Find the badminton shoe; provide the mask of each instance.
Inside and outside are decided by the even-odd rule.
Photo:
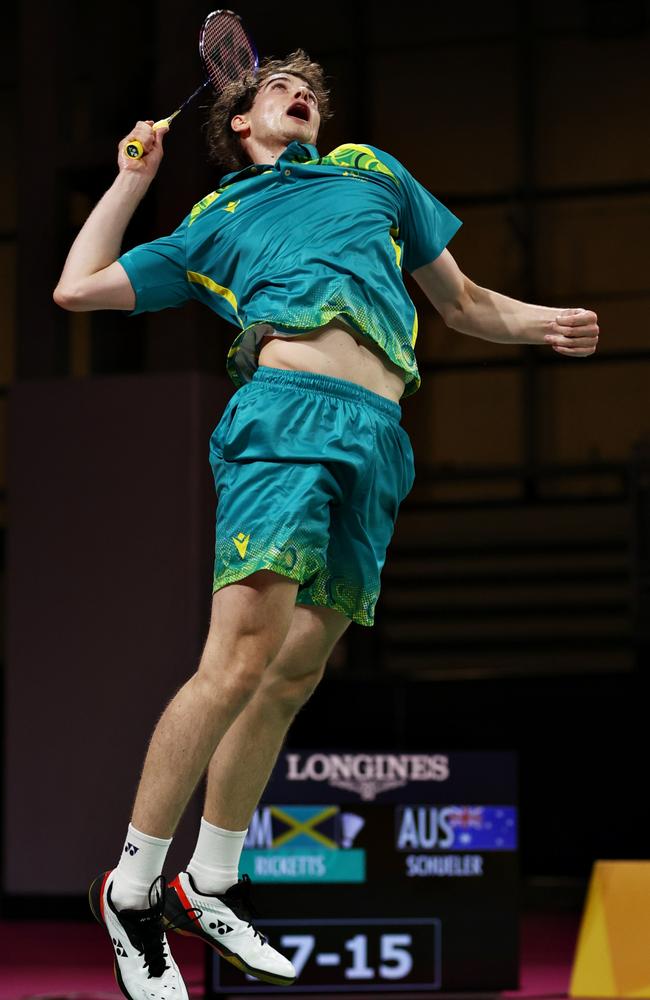
[[[211,946],[220,956],[244,972],[264,982],[280,985],[290,985],[296,980],[296,971],[290,961],[271,946],[267,938],[255,929],[251,921],[254,913],[250,899],[250,878],[246,875],[224,893],[211,895],[199,893],[189,872],[182,872],[169,884],[165,907],[165,921],[168,927],[184,934],[194,936]]]
[[[112,900],[112,872],[106,872],[93,881],[89,891],[89,902],[92,913],[99,923],[105,926],[111,938],[115,954],[114,965],[115,978],[124,996],[131,1000],[188,1000],[188,994],[179,970],[171,955],[163,927],[166,888],[163,876],[155,880],[149,891],[149,908],[142,910],[117,909]]]

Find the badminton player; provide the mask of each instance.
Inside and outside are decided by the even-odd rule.
[[[134,314],[174,307],[196,298],[236,328],[226,367],[237,389],[212,436],[210,454],[218,498],[212,614],[200,666],[168,704],[151,738],[124,844],[117,866],[93,882],[90,905],[113,939],[117,980],[130,1000],[179,1000],[187,994],[165,937],[163,922],[209,943],[242,970],[266,982],[284,985],[295,980],[295,968],[254,926],[248,905],[249,880],[237,870],[248,826],[294,716],[319,684],[329,655],[351,621],[371,627],[385,557],[399,507],[414,480],[413,451],[400,422],[400,401],[420,385],[415,353],[418,317],[403,283],[403,269],[411,273],[450,330],[499,343],[543,346],[576,359],[595,352],[599,331],[594,311],[529,305],[477,285],[461,271],[446,246],[462,224],[390,154],[360,141],[320,154],[316,147],[320,124],[330,113],[322,69],[300,50],[281,60],[265,60],[256,76],[228,86],[211,110],[208,133],[212,153],[228,170],[216,189],[196,204],[174,232],[121,254],[124,230],[161,165],[165,132],[141,120],[127,137],[143,144],[143,158],[130,160],[120,142],[117,177],[85,223],[71,249],[53,298],[70,311],[114,309]],[[189,798],[207,770],[205,809],[193,856],[167,887],[161,875],[170,841]]]

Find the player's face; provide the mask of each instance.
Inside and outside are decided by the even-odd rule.
[[[320,117],[317,100],[309,85],[300,77],[291,74],[279,72],[269,78],[261,87],[250,110],[239,117],[245,120],[250,131],[250,137],[260,142],[279,140],[286,144],[295,140],[312,144],[316,143],[320,122]]]

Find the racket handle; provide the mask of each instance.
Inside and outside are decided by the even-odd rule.
[[[138,139],[130,139],[125,146],[124,151],[127,156],[134,159],[140,159],[144,154],[144,150],[142,145]],[[168,117],[155,122],[151,128],[155,131],[162,128],[169,129],[171,122],[180,111],[176,111]]]
[[[144,153],[143,147],[139,140],[131,138],[124,147],[124,154],[130,158],[137,159],[142,157]]]

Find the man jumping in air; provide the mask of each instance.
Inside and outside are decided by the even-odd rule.
[[[300,50],[281,60],[265,60],[256,75],[229,86],[214,104],[209,125],[211,152],[231,169],[217,189],[199,202],[173,233],[120,255],[123,232],[161,165],[164,132],[139,121],[128,137],[140,140],[146,155],[132,161],[119,143],[118,176],[85,223],[70,250],[54,299],[72,312],[112,308],[140,314],[198,299],[238,329],[226,363],[237,389],[212,436],[209,449],[218,497],[213,603],[209,631],[198,669],[168,704],[151,739],[118,867],[94,880],[90,905],[113,939],[117,981],[130,1000],[184,1000],[188,994],[165,937],[163,923],[199,937],[244,971],[271,984],[291,984],[296,970],[252,925],[247,902],[248,878],[239,879],[238,865],[248,826],[293,718],[318,685],[331,651],[351,621],[372,626],[383,564],[400,503],[413,486],[412,446],[400,424],[400,400],[421,384],[414,352],[418,316],[403,284],[402,268],[411,273],[450,329],[498,343],[546,345],[571,358],[594,353],[599,331],[595,312],[530,305],[478,286],[461,271],[445,246],[462,224],[391,155],[367,144],[347,143],[320,157],[315,145],[321,121],[330,113],[322,69]],[[166,888],[161,874],[170,842],[185,806],[207,769],[205,808],[194,856]]]

